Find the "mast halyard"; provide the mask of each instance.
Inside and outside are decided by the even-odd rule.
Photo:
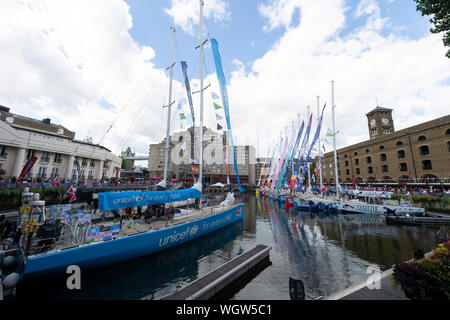
[[[167,127],[166,136],[165,151],[164,174],[163,180],[158,185],[165,188],[166,187],[167,177],[168,163],[170,143],[170,130],[171,108],[172,103],[173,105],[172,98],[172,87],[173,71],[174,61],[173,63],[174,47],[174,37],[175,29],[171,26],[171,42],[170,61],[170,65],[168,68],[170,71],[169,94],[169,98],[167,108],[168,106]]]
[[[308,182],[308,188],[311,189],[311,178],[310,163],[309,159],[307,159],[305,160],[309,162],[307,164]],[[310,107],[308,104],[307,109],[307,114],[309,118],[310,116]],[[307,149],[308,151],[310,146],[309,141],[309,137],[308,135]]]

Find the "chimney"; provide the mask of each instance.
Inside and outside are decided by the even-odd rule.
[[[43,123],[50,124],[51,120],[50,118],[46,118],[42,120]]]

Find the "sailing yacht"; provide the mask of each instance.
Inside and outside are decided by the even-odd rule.
[[[23,237],[18,255],[21,262],[17,271],[21,279],[28,279],[57,274],[64,274],[70,265],[76,265],[82,270],[104,266],[151,254],[192,240],[217,230],[242,219],[244,214],[244,205],[240,203],[235,203],[234,194],[228,194],[226,200],[214,207],[203,207],[200,200],[198,208],[194,209],[172,221],[158,221],[151,223],[145,223],[127,228],[115,228],[118,235],[107,240],[86,242],[89,231],[96,227],[100,229],[105,226],[95,225],[88,221],[89,226],[85,228],[80,241],[70,241],[62,246],[56,245],[55,249],[42,253],[37,253],[33,248],[33,244],[27,242],[28,237]],[[159,205],[192,199],[202,199],[202,171],[203,152],[200,152],[200,175],[197,183],[191,189],[135,192],[107,192],[98,194],[100,211],[116,210],[120,208],[154,205]],[[170,72],[171,76],[169,93],[168,118],[166,141],[166,152],[164,180],[158,185],[164,189],[167,176],[168,147],[170,127],[170,109],[172,97],[173,37],[174,31],[172,27],[172,47]],[[200,74],[201,90],[203,87],[203,24],[203,1],[200,0]],[[39,215],[45,220],[44,209],[38,214],[32,200],[30,204],[29,221],[34,221],[33,216]],[[200,100],[200,128],[203,128],[203,89]],[[213,54],[217,57],[219,52],[213,48]],[[199,147],[203,146],[201,134]]]

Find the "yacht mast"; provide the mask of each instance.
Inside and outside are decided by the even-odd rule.
[[[319,167],[320,185],[320,191],[322,195],[323,183],[322,173],[321,154],[321,142],[320,135],[318,141],[319,159]],[[320,96],[317,96],[317,120],[319,124],[320,118]]]
[[[310,163],[309,159],[305,159],[309,162],[307,163],[308,183],[308,188],[311,189],[311,178]],[[310,107],[308,104],[307,109],[307,116],[310,117]],[[308,151],[310,146],[309,142],[309,138],[308,136],[307,149]]]
[[[171,29],[171,41],[170,62],[170,66],[167,68],[170,69],[170,74],[169,95],[168,108],[167,125],[166,138],[165,151],[164,174],[164,179],[161,185],[164,187],[166,186],[167,177],[168,163],[168,156],[170,145],[170,130],[171,108],[172,103],[173,105],[172,98],[172,87],[173,71],[174,61],[173,63],[174,47],[174,36],[175,30],[172,26]]]
[[[339,190],[338,171],[337,161],[336,144],[336,138],[335,119],[335,115],[334,108],[335,110],[334,97],[334,81],[335,80],[331,81],[332,93],[332,111],[333,131],[333,139],[334,159],[335,176],[336,190],[336,195],[338,199],[339,197]]]
[[[200,126],[199,149],[199,180],[201,187],[203,182],[203,124],[203,87],[204,67],[203,63],[204,57],[203,44],[204,46],[203,39],[203,0],[199,0],[200,6]],[[200,202],[200,209],[201,207],[201,200]]]

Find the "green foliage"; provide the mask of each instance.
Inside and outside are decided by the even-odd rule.
[[[394,284],[401,286],[408,298],[418,300],[446,300],[450,299],[450,241],[444,244],[440,244],[438,248],[433,250],[433,254],[429,257],[425,259],[403,263],[395,266],[393,273]]]
[[[430,21],[433,25],[429,32],[436,33],[444,32],[443,41],[445,46],[450,47],[450,1],[446,0],[414,0],[417,4],[416,10],[421,12],[422,16],[428,15],[432,15]],[[450,50],[448,50],[446,54],[447,57],[450,58]]]

